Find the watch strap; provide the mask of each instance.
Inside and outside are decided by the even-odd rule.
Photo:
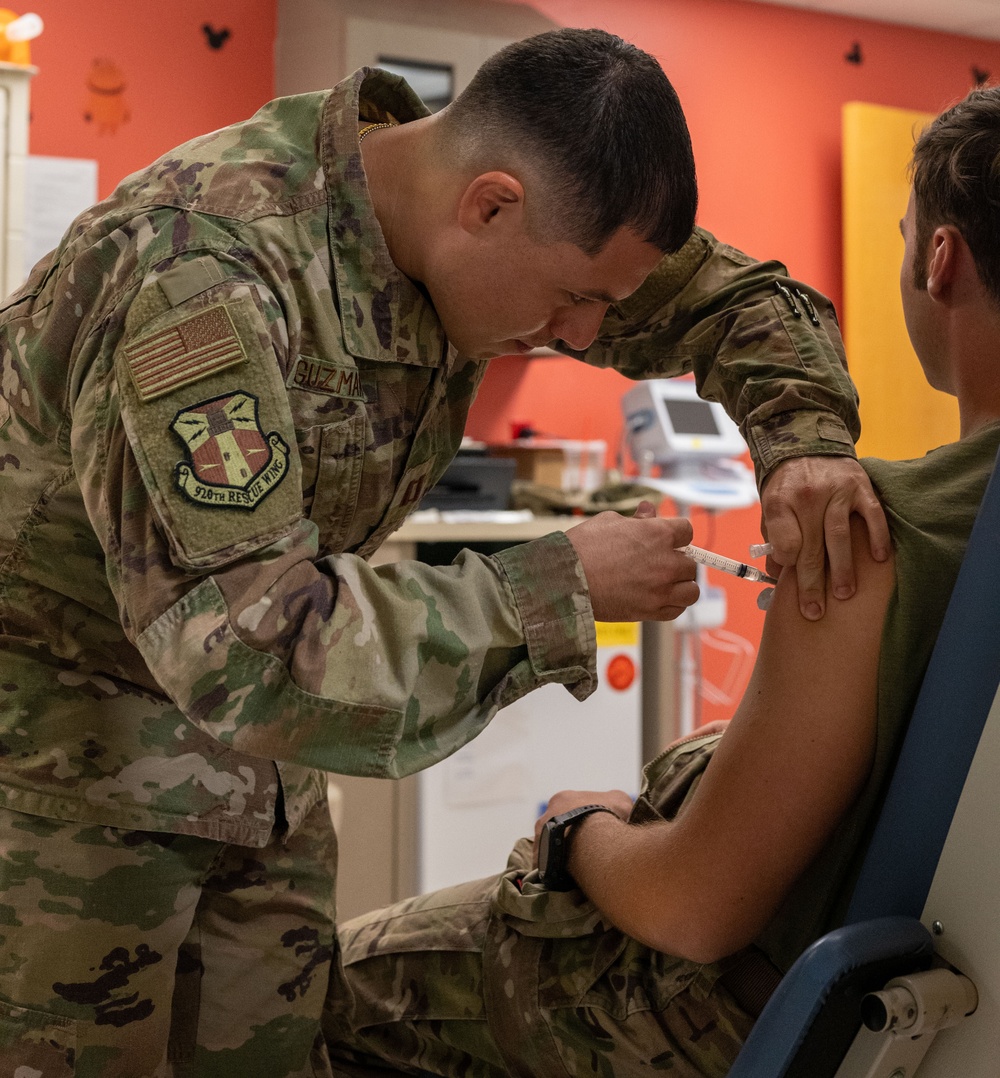
[[[577,886],[568,868],[569,840],[568,832],[570,825],[589,815],[599,812],[607,812],[618,817],[617,813],[606,805],[598,804],[589,804],[574,808],[552,818],[544,824],[539,863],[539,881],[550,891],[568,891]]]

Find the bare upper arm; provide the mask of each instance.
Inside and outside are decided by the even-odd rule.
[[[798,876],[815,856],[861,788],[870,767],[875,743],[878,662],[883,621],[894,583],[894,559],[879,564],[872,559],[863,521],[852,517],[852,545],[859,580],[856,595],[846,602],[827,595],[827,614],[821,621],[807,621],[800,615],[794,570],[783,572],[768,613],[752,678],[735,716],[684,816],[660,835],[662,857],[651,861],[663,875],[659,886],[668,886],[670,866],[683,865],[700,904],[703,929],[718,936],[703,949],[725,954],[750,942],[769,920]],[[671,916],[664,905],[660,916]]]

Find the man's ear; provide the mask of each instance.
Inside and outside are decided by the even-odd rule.
[[[965,242],[959,231],[953,225],[942,225],[935,229],[928,245],[929,249],[927,272],[927,290],[930,297],[938,301],[947,300],[959,269],[959,261],[963,253]]]
[[[505,220],[514,216],[520,217],[524,204],[524,188],[520,181],[508,173],[497,170],[477,175],[467,186],[460,198],[458,208],[458,224],[465,230],[474,236],[493,225],[502,218]]]

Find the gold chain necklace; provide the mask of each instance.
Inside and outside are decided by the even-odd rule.
[[[359,145],[367,135],[376,130],[390,128],[396,125],[388,122],[378,122],[369,124],[360,130],[358,136]]]

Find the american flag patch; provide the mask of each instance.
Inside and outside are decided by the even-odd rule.
[[[128,346],[124,350],[140,400],[150,401],[216,372],[242,362],[246,356],[231,316],[223,304],[206,309],[181,322]]]

